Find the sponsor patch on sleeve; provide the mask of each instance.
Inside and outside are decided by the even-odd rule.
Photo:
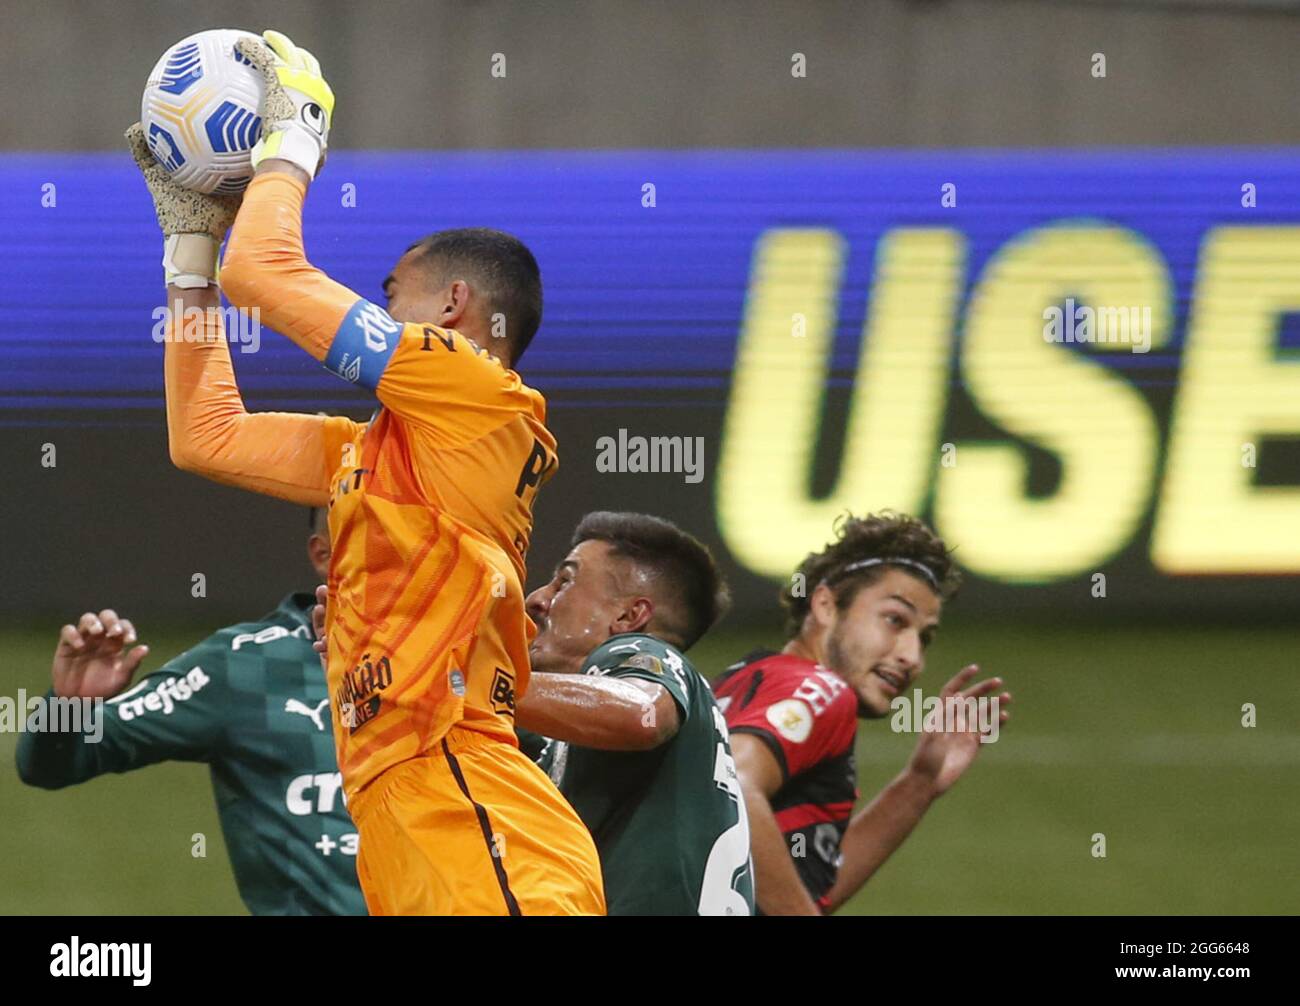
[[[774,703],[766,709],[766,718],[780,736],[794,743],[801,743],[809,737],[813,724],[813,714],[809,706],[800,699],[791,698]]]
[[[661,661],[653,655],[646,653],[637,653],[622,661],[623,666],[630,666],[662,676],[665,672]]]
[[[403,326],[377,305],[361,297],[351,308],[343,320],[332,342],[324,364],[325,368],[354,384],[374,391],[398,343]]]

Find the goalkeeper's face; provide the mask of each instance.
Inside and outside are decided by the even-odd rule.
[[[823,661],[848,682],[858,696],[860,715],[876,719],[889,714],[891,700],[903,694],[925,667],[925,651],[937,629],[942,602],[936,593],[920,579],[900,569],[890,569],[879,579],[857,590],[846,607],[839,608],[829,587],[819,587],[813,599],[814,622],[823,639],[817,649]]]
[[[626,560],[612,554],[608,542],[590,539],[575,546],[557,568],[550,582],[529,594],[525,608],[539,629],[530,647],[530,663],[533,671],[547,673],[580,673],[588,654],[616,633],[642,631],[651,618],[654,606],[643,591],[638,591],[637,573]]]
[[[430,324],[456,330],[490,352],[501,354],[501,343],[488,341],[487,312],[483,295],[464,279],[449,279],[435,273],[412,252],[406,252],[382,284],[387,313],[396,321],[403,323]]]
[[[388,314],[397,322],[434,324],[446,327],[455,327],[455,319],[447,324],[448,290],[433,282],[430,272],[408,251],[399,260],[382,284]]]

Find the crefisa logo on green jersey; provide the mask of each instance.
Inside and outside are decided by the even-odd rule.
[[[108,700],[108,704],[116,708],[120,719],[126,721],[146,715],[151,712],[158,712],[164,715],[170,715],[178,704],[186,701],[212,681],[201,667],[196,665],[187,672],[160,680],[150,689],[148,679],[125,692]]]

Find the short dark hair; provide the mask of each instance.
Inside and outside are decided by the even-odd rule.
[[[309,522],[309,530],[315,534],[322,534],[329,537],[328,520],[328,509],[324,507],[311,507],[308,512]]]
[[[834,593],[837,609],[842,612],[851,605],[859,590],[877,581],[890,568],[900,569],[921,579],[944,601],[951,599],[960,587],[961,575],[944,541],[922,521],[914,517],[886,510],[860,518],[846,512],[838,518],[832,528],[836,538],[821,551],[808,554],[781,592],[781,602],[787,613],[787,637],[792,638],[800,633],[811,606],[811,595],[818,585],[826,583]],[[871,559],[907,560],[891,565],[888,561],[849,571],[849,565]]]
[[[653,574],[666,588],[668,604],[656,605],[656,620],[682,649],[689,649],[730,607],[730,593],[709,549],[701,542],[669,521],[650,515],[627,512],[592,512],[583,517],[574,532],[571,548],[589,539],[609,543],[612,554],[623,557]]]
[[[536,259],[526,245],[512,234],[489,228],[461,228],[435,232],[411,245],[406,253],[416,252],[416,261],[432,272],[440,286],[457,278],[468,278],[487,301],[493,314],[500,313],[504,319],[511,366],[516,365],[534,337],[541,323],[543,302],[540,272]]]

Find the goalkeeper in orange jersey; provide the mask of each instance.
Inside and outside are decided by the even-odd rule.
[[[139,126],[127,133],[152,193],[164,233],[169,303],[206,310],[204,340],[172,331],[166,343],[166,391],[171,456],[184,470],[309,506],[329,506],[330,537],[328,652],[335,741],[350,811],[360,836],[358,874],[371,914],[596,914],[605,910],[597,852],[583,824],[545,775],[518,750],[513,727],[514,696],[528,686],[528,644],[535,631],[524,609],[524,565],[536,492],[557,467],[556,443],[544,424],[545,400],[513,370],[541,321],[541,284],[535,259],[517,238],[489,230],[443,231],[410,246],[384,282],[387,310],[328,278],[304,258],[301,216],[306,190],[322,163],[334,100],[314,58],[277,33],[265,33],[268,44],[240,42],[240,50],[266,77],[262,138],[252,152],[256,173],[241,201],[177,189],[150,156]],[[368,423],[314,415],[245,412],[221,329],[216,275],[217,248],[238,209],[220,277],[222,288],[237,307],[252,310],[338,375],[374,392],[381,406]]]

